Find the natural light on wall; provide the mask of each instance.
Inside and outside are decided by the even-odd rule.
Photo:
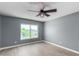
[[[25,40],[34,38],[38,38],[38,25],[33,25],[25,24],[21,24],[21,31],[20,36],[21,34],[21,40]]]

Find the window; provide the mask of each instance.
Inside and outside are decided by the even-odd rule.
[[[38,26],[36,25],[31,25],[31,38],[37,38],[38,36]]]
[[[31,38],[30,37],[30,25],[21,24],[21,38],[22,40],[27,39]]]
[[[38,38],[38,26],[36,25],[31,25],[25,24],[21,24],[21,40],[24,40],[34,38]]]

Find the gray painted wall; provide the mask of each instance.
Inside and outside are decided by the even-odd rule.
[[[10,46],[18,44],[25,43],[38,40],[42,40],[43,38],[43,27],[44,29],[43,24],[42,22],[32,21],[31,20],[29,21],[28,19],[24,20],[26,19],[16,18],[12,17],[2,16],[2,45],[1,46],[3,47]],[[39,27],[39,38],[37,39],[35,39],[31,40],[33,39],[25,40],[20,40],[20,25],[23,24],[37,24]]]
[[[0,48],[1,46],[1,16],[0,18]]]
[[[60,45],[74,50],[79,51],[79,12],[66,16],[50,21],[46,22],[45,25],[45,39],[49,41]]]

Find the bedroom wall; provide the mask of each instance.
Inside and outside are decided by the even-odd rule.
[[[0,48],[1,46],[1,16],[0,18]]]
[[[42,40],[43,38],[43,22],[34,21],[26,19],[18,18],[14,17],[2,16],[2,31],[3,29],[2,34],[2,47],[10,46],[19,44],[24,43],[30,42],[33,41],[31,42],[38,40]],[[20,25],[23,24],[37,24],[39,27],[39,38],[37,39],[35,39],[31,40],[33,39],[25,40],[20,40]]]
[[[52,20],[45,23],[45,29],[44,27],[45,31],[45,40],[47,40],[47,41],[55,43],[60,45],[74,50],[79,51],[79,12],[78,12],[65,16],[62,17],[57,19],[52,19]]]

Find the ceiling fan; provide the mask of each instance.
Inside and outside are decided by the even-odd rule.
[[[44,16],[48,17],[51,16],[47,13],[50,13],[57,12],[57,9],[56,9],[44,10],[46,6],[43,6],[42,10],[41,8],[40,11],[28,10],[29,11],[33,12],[37,12],[39,13],[35,16],[45,17]]]

